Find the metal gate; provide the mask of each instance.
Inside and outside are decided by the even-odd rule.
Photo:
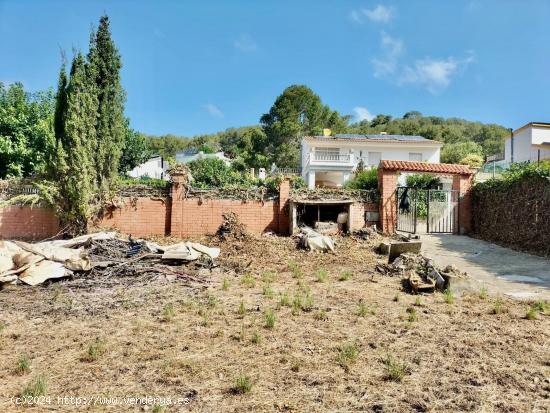
[[[458,216],[459,202],[458,191],[454,190],[424,189],[417,189],[409,187],[397,187],[397,230],[412,233],[454,233],[458,232]]]

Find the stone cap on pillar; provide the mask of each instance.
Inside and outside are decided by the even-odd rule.
[[[184,164],[176,164],[167,171],[169,174],[173,183],[178,184],[185,184],[189,181],[190,175],[190,171],[188,166]]]

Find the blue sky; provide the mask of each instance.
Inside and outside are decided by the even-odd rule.
[[[127,93],[126,112],[134,129],[151,134],[173,133],[187,136],[223,130],[227,127],[255,124],[284,88],[292,84],[308,84],[330,107],[361,120],[382,112],[400,117],[408,110],[418,110],[425,114],[493,122],[515,128],[529,121],[550,121],[550,2],[545,0],[383,1],[284,1],[209,1],[150,1],[0,0],[0,80],[6,82],[21,81],[30,91],[41,90],[56,85],[62,48],[70,55],[73,48],[87,49],[90,28],[104,11],[110,16],[113,36],[123,58],[122,81]]]

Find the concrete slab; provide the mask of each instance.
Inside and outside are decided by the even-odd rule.
[[[469,289],[479,291],[484,285],[488,290],[490,294],[504,294],[519,299],[550,299],[550,260],[543,258],[519,252],[490,243],[465,236],[453,235],[439,235],[432,234],[421,236],[423,254],[434,260],[437,266],[444,267],[450,264],[454,265],[461,271],[467,271],[470,275],[470,279],[457,287],[460,289]]]

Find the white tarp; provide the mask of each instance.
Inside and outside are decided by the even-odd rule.
[[[179,259],[187,261],[191,261],[199,259],[203,253],[212,259],[218,258],[221,249],[217,248],[211,248],[198,243],[195,243],[187,241],[187,242],[164,246],[151,242],[145,242],[146,246],[153,252],[163,253],[162,259]]]
[[[324,251],[322,252],[334,251],[335,249],[334,241],[329,237],[318,233],[309,228],[302,228],[302,242],[304,246],[308,249],[312,251]]]
[[[72,275],[74,271],[90,271],[94,265],[88,256],[84,247],[91,240],[104,240],[120,238],[116,232],[101,232],[93,234],[85,235],[68,240],[60,240],[41,242],[32,244],[20,241],[0,241],[0,284],[19,280],[29,285],[37,285],[51,278],[59,278]],[[218,258],[220,252],[220,248],[211,248],[198,243],[184,242],[166,246],[142,240],[135,240],[142,243],[153,253],[162,253],[161,259],[173,259],[187,261],[196,260],[205,255],[212,259]]]

